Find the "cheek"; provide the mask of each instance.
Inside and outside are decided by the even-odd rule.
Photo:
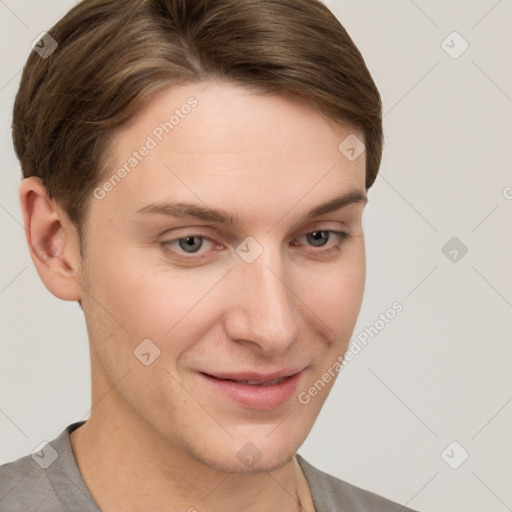
[[[303,275],[301,287],[302,291],[301,296],[305,303],[331,330],[331,334],[335,333],[339,337],[350,336],[360,310],[365,287],[366,269],[364,243],[358,242],[357,246],[352,248],[348,257],[332,264],[323,271],[311,272]]]
[[[93,263],[89,268],[87,278],[93,300],[98,308],[104,311],[98,314],[106,317],[106,321],[111,324],[113,330],[118,331],[124,339],[128,336],[133,343],[154,336],[158,337],[167,330],[172,319],[172,297],[176,292],[171,285],[167,287],[166,295],[162,295],[162,286],[156,274],[148,272],[147,266],[129,249],[120,250],[113,247],[107,252],[91,255],[90,259]]]
[[[128,337],[130,352],[144,339],[151,339],[162,352],[162,360],[176,358],[195,339],[201,337],[204,321],[209,315],[211,300],[208,296],[209,292],[221,278],[226,269],[220,268],[207,272],[191,272],[191,269],[172,269],[162,261],[148,264],[148,257],[140,250],[128,249],[124,251],[110,251],[108,257],[97,257],[96,261],[102,262],[93,268],[90,275],[96,300],[108,314],[100,313],[110,325],[112,331],[119,334],[113,338],[111,345],[126,345]]]

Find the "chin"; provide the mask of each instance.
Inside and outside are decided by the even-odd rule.
[[[224,473],[249,474],[261,474],[275,471],[286,465],[293,459],[295,452],[288,452],[282,452],[262,455],[260,459],[251,464],[245,462],[235,457],[228,457],[224,454],[223,456],[209,458],[205,457],[199,461],[217,471]]]
[[[296,439],[292,446],[289,437],[286,441],[275,439],[270,441],[266,433],[259,436],[252,436],[253,441],[234,438],[227,443],[217,443],[206,446],[202,449],[197,446],[191,447],[195,458],[203,464],[217,471],[225,473],[252,474],[265,473],[275,471],[284,466],[292,460],[301,444],[300,440]]]

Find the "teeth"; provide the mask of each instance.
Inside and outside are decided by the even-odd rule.
[[[286,377],[281,377],[283,378],[278,378],[271,381],[263,382],[258,381],[242,380],[234,381],[242,384],[253,385],[269,386],[278,384],[286,379]]]

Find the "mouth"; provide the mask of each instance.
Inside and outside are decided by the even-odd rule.
[[[273,380],[267,381],[261,381],[247,380],[225,379],[217,379],[219,380],[223,380],[254,386],[270,386],[278,384],[289,378],[290,377],[282,377]],[[216,378],[218,377],[213,377]]]
[[[226,399],[247,408],[265,410],[272,409],[284,404],[295,394],[300,380],[305,371],[305,367],[282,370],[274,373],[264,374],[254,372],[214,374],[199,372],[203,379],[222,399]]]
[[[207,375],[220,380],[225,380],[253,385],[272,385],[277,383],[302,371],[306,367],[302,366],[301,367],[287,368],[273,372],[264,374],[262,373],[250,371],[246,372],[226,373],[209,373],[203,372]]]

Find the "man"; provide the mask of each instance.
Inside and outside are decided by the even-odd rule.
[[[41,451],[0,467],[0,511],[219,511],[395,511],[409,509],[319,471],[296,453],[312,427],[341,367],[362,302],[365,277],[365,255],[362,215],[380,164],[382,148],[381,104],[379,94],[357,48],[331,12],[317,0],[156,0],[140,1],[92,0],[79,3],[45,35],[27,61],[14,107],[13,138],[24,176],[19,192],[28,242],[35,266],[48,291],[62,299],[80,302],[89,334],[92,377],[92,406],[89,419],[72,424]]]

